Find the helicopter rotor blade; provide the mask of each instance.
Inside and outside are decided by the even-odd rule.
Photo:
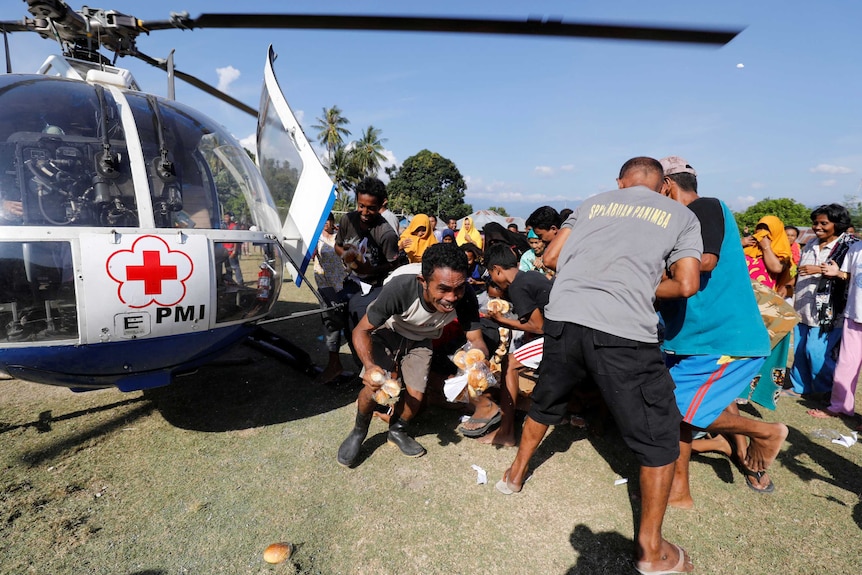
[[[173,72],[175,76],[234,107],[256,118],[258,114],[257,110],[221,91],[209,84],[192,75],[182,72],[174,67]],[[153,66],[161,69],[167,71],[168,67],[167,61],[154,58],[140,52],[135,52],[133,56]]]
[[[22,22],[2,21],[4,22],[0,22],[0,31],[7,32],[33,31],[32,27],[29,26]]]
[[[187,13],[173,13],[170,20],[140,21],[141,29],[150,30],[177,28],[183,29],[206,28],[266,28],[343,30],[440,32],[587,38],[633,40],[723,45],[731,41],[743,29],[713,29],[564,22],[560,20],[529,18],[525,20],[400,16],[333,15],[311,14],[230,14],[220,13],[202,14],[196,18],[189,18]]]

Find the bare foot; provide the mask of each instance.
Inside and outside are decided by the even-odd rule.
[[[828,409],[811,409],[807,411],[807,415],[820,419],[827,419],[837,417],[839,417],[841,414],[832,411]]]
[[[784,441],[788,434],[788,428],[782,423],[774,423],[769,425],[773,431],[767,439],[751,439],[747,452],[743,460],[745,467],[753,472],[766,471],[773,462],[779,453]]]
[[[677,545],[662,540],[660,556],[654,560],[649,561],[644,558],[639,559],[635,563],[635,567],[639,572],[644,574],[655,573],[685,573],[694,571],[694,566],[686,551]]]
[[[343,367],[339,364],[336,366],[328,366],[315,378],[314,383],[319,384],[323,384],[328,383],[335,379],[341,375],[343,371]]]
[[[713,452],[717,452],[723,454],[728,457],[732,457],[732,448],[729,442],[725,436],[717,433],[714,437],[692,440],[692,451],[696,453]]]
[[[684,509],[692,509],[694,506],[693,498],[691,496],[690,491],[675,493],[672,487],[672,489],[668,501],[668,505],[675,508]]]
[[[502,428],[498,428],[482,436],[477,439],[478,443],[510,447],[516,445],[514,433],[513,431],[504,434]]]

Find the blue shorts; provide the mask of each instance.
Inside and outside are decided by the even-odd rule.
[[[718,361],[721,356],[715,355],[698,355],[688,356],[666,355],[666,363],[676,386],[676,400],[684,421],[695,427],[704,429],[711,425],[724,409],[731,404],[759,373],[766,358],[761,357],[749,358],[737,358],[732,361],[719,365]]]

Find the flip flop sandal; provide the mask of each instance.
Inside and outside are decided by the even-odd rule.
[[[775,489],[775,485],[771,479],[766,487],[760,488],[750,479],[753,478],[757,479],[758,484],[767,471],[760,471],[756,472],[743,468],[741,470],[744,476],[747,487],[756,492],[766,494],[773,493]]]
[[[679,559],[675,566],[667,570],[660,570],[652,571],[647,569],[646,562],[641,563],[635,562],[634,566],[636,571],[642,575],[667,575],[679,573],[684,573],[689,572],[685,570],[688,556],[685,551],[679,546],[674,544],[678,551]]]
[[[501,410],[498,410],[496,414],[489,418],[470,418],[463,424],[458,427],[458,431],[464,436],[472,438],[479,437],[487,433],[497,424],[501,421],[502,415]],[[476,424],[485,424],[481,427],[474,429],[465,428],[464,425],[469,423]]]

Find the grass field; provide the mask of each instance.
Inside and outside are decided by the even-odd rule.
[[[344,469],[335,462],[336,449],[352,425],[356,390],[315,386],[304,376],[253,349],[240,346],[221,362],[162,389],[125,394],[111,389],[75,395],[67,390],[10,380],[0,382],[0,573],[140,575],[300,573],[315,574],[580,574],[631,573],[633,514],[637,512],[637,466],[613,428],[600,438],[569,426],[553,427],[533,461],[534,474],[521,494],[505,497],[492,488],[515,454],[513,448],[495,449],[457,435],[458,412],[432,406],[417,421],[416,437],[429,451],[425,457],[410,460],[385,443],[385,425],[375,420],[356,469]],[[741,474],[720,455],[696,456],[691,464],[695,510],[668,510],[665,536],[690,551],[698,573],[859,574],[862,570],[862,443],[846,448],[812,436],[817,428],[848,432],[841,420],[818,421],[806,415],[807,402],[782,399],[776,412],[750,409],[753,416],[786,423],[791,430],[785,448],[770,472],[778,488],[771,496],[747,490]],[[276,325],[272,329],[301,343],[320,362],[325,361],[318,318],[311,316]],[[289,541],[297,547],[289,563],[272,566],[261,560],[264,547],[275,541]],[[473,463],[488,471],[488,485],[477,485]],[[296,289],[286,285],[281,298],[297,299]]]

